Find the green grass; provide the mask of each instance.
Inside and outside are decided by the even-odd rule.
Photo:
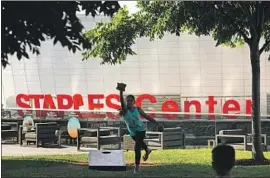
[[[133,175],[133,171],[131,165],[126,172],[117,172],[95,171],[89,169],[87,165],[88,158],[88,154],[70,155],[37,156],[12,157],[2,156],[2,176],[7,177],[82,177],[133,177],[131,176],[140,177],[211,177],[215,176],[211,166],[211,149],[187,149],[183,150],[153,151],[147,162],[153,166],[143,166],[141,169],[141,173],[137,175]],[[233,173],[234,177],[268,177],[270,176],[269,172],[270,166],[253,166],[251,167],[237,167],[233,168]],[[237,151],[236,154],[237,159],[247,159],[251,158],[251,152]],[[134,152],[130,151],[125,153],[125,159],[129,162],[133,162],[134,156]],[[270,152],[266,152],[265,155],[270,160]]]

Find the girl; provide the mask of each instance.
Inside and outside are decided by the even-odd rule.
[[[145,156],[144,154],[143,159],[145,162],[148,158],[152,150],[148,148],[144,141],[145,136],[146,132],[146,129],[144,124],[140,118],[142,116],[149,121],[157,125],[159,129],[159,131],[163,131],[163,126],[156,121],[144,112],[140,107],[136,107],[135,104],[135,97],[132,95],[128,95],[126,98],[126,103],[124,99],[123,93],[125,90],[126,84],[120,83],[118,83],[117,88],[120,92],[120,94],[121,110],[119,114],[123,117],[126,123],[130,135],[135,142],[135,164],[134,173],[138,172],[139,170],[140,161],[141,157],[141,149],[142,147],[145,151]]]

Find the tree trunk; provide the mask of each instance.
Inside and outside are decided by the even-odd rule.
[[[259,162],[263,162],[265,158],[264,158],[262,146],[261,128],[260,113],[260,57],[258,45],[254,45],[256,46],[251,47],[250,54],[251,59],[252,75],[252,139],[252,151],[253,159],[254,159]]]

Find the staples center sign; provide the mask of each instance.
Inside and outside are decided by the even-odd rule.
[[[18,94],[16,97],[16,102],[19,107],[24,108],[32,108],[29,103],[32,102],[35,109],[70,109],[79,110],[81,106],[87,105],[89,110],[100,109],[104,108],[105,104],[109,108],[117,110],[120,109],[120,96],[117,94],[110,94],[106,96],[103,94],[89,94],[87,98],[87,103],[84,103],[82,95],[80,94],[69,95],[65,94],[60,94],[53,97],[49,94]],[[160,110],[163,112],[190,112],[192,106],[194,107],[196,113],[201,113],[203,104],[208,108],[209,118],[211,119],[215,119],[215,115],[210,115],[215,112],[215,108],[218,103],[214,96],[209,96],[203,103],[195,99],[184,101],[183,107],[180,108],[180,104],[173,100],[169,99],[163,102]],[[237,100],[231,99],[226,101],[222,106],[222,114],[233,114],[240,113],[240,104]],[[84,113],[80,112],[76,112],[80,118],[103,118],[107,117],[113,119],[119,118],[118,114],[115,114],[108,112],[105,114],[96,114],[92,112]],[[154,104],[157,103],[157,99],[153,95],[147,94],[141,94],[136,99],[136,105],[140,107],[143,101],[147,100]],[[250,99],[244,101],[245,107],[245,114],[251,114],[252,108],[252,103]],[[174,114],[164,114],[164,117],[168,119],[174,119],[178,118],[178,115]],[[37,116],[46,116],[47,111],[36,111]],[[99,100],[101,99],[105,99],[105,103],[94,102],[95,100]],[[234,116],[225,116],[229,119],[237,118]],[[155,117],[155,114],[151,113],[150,116]],[[58,114],[62,113],[63,115],[63,111],[59,111]],[[189,115],[184,118],[188,119]],[[198,114],[197,118],[201,118]],[[56,97],[56,100],[52,99]],[[41,102],[43,103],[41,106]]]

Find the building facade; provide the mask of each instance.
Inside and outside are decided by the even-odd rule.
[[[166,34],[162,40],[158,40],[151,42],[146,38],[138,39],[133,48],[137,55],[128,57],[127,60],[120,65],[100,65],[100,59],[89,59],[86,61],[82,61],[81,52],[73,53],[64,48],[60,44],[54,45],[51,40],[43,43],[40,49],[41,55],[37,56],[31,54],[29,59],[18,61],[15,56],[11,56],[11,65],[2,71],[2,102],[5,107],[17,107],[16,98],[18,94],[49,94],[53,95],[64,94],[72,95],[79,94],[83,97],[84,104],[79,108],[85,110],[89,109],[88,94],[102,94],[107,95],[117,93],[116,88],[117,82],[123,82],[127,84],[127,93],[135,94],[168,95],[178,95],[185,100],[198,100],[202,105],[201,112],[209,112],[205,102],[209,96],[214,96],[217,101],[215,112],[222,112],[222,105],[226,100],[231,99],[236,100],[240,106],[240,113],[246,113],[247,101],[251,99],[251,66],[249,56],[249,51],[247,46],[232,49],[228,47],[215,47],[215,42],[210,36],[203,36],[199,37],[187,34],[182,34],[180,38],[174,35]],[[264,53],[261,57],[261,113],[270,115],[270,63],[267,59],[269,54]],[[83,23],[87,29],[94,27],[96,22],[102,20],[108,20],[101,17],[94,18],[80,15]],[[105,102],[102,98],[99,102],[103,103]],[[105,104],[104,109],[110,109]],[[184,103],[179,103],[181,107]],[[184,111],[182,107],[180,111]],[[194,111],[193,107],[190,111]]]

